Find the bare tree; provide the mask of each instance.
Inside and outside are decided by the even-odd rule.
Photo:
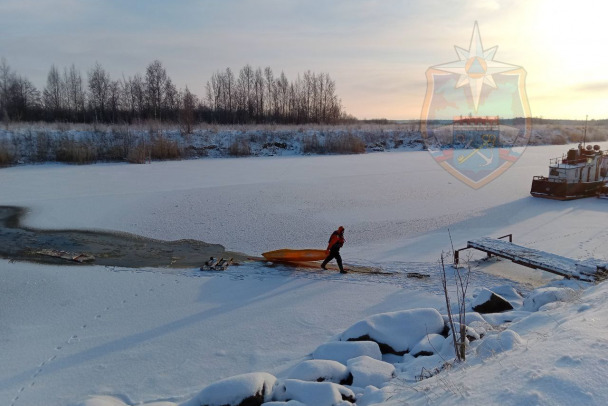
[[[173,83],[168,76],[164,83],[162,95],[162,102],[161,107],[164,112],[164,117],[173,120],[177,120],[177,113],[179,109],[179,93]]]
[[[18,121],[31,119],[31,114],[40,107],[40,93],[30,81],[26,78],[15,76],[11,82],[8,93],[8,102],[7,109],[13,118]]]
[[[239,71],[239,77],[237,81],[237,86],[238,102],[239,106],[238,110],[242,112],[244,121],[248,121],[253,117],[254,109],[254,99],[253,95],[254,79],[254,71],[250,65],[246,65]]]
[[[50,112],[54,118],[56,120],[62,116],[62,111],[64,107],[64,85],[61,79],[58,69],[53,64],[47,76],[47,84],[43,92],[43,99],[44,105],[48,112]]]
[[[163,97],[164,87],[167,80],[167,74],[165,69],[159,60],[156,60],[149,64],[146,70],[146,92],[148,103],[148,108],[154,119],[161,120],[161,109]]]
[[[85,107],[85,91],[84,91],[82,78],[80,73],[72,63],[69,72],[66,68],[64,71],[64,79],[66,94],[66,108],[68,111],[68,116],[72,121],[76,121],[80,115],[84,113]],[[82,116],[83,120],[84,116]]]
[[[234,94],[235,78],[233,73],[231,69],[227,68],[224,75],[224,90],[225,100],[224,107],[228,113],[227,117],[230,122],[234,122],[235,116],[234,98],[235,98]]]
[[[222,84],[221,75],[218,71],[217,73],[213,73],[209,81],[207,82],[206,87],[207,98],[208,102],[211,107],[217,114],[223,107],[221,102],[222,88]]]
[[[256,68],[254,76],[254,107],[255,105],[254,120],[258,122],[262,121],[264,117],[264,100],[265,88],[264,77],[261,68]]]
[[[88,72],[88,85],[90,94],[89,101],[95,116],[95,121],[102,121],[106,120],[106,111],[111,81],[109,73],[105,71],[105,70],[99,62],[96,62],[95,66]]]
[[[5,58],[3,57],[0,62],[0,118],[8,121],[9,99],[9,88],[14,75],[11,70]]]
[[[181,97],[180,122],[184,129],[187,134],[192,133],[192,129],[194,124],[195,119],[194,114],[197,102],[196,96],[190,92],[187,86],[183,92]]]
[[[264,78],[266,87],[265,91],[266,109],[265,114],[268,118],[272,120],[274,118],[276,106],[276,98],[277,94],[273,72],[269,66],[264,69]]]
[[[141,120],[145,111],[146,101],[145,83],[141,75],[138,73],[136,73],[131,81],[131,91],[135,110],[137,119]]]
[[[285,74],[282,72],[276,83],[278,104],[277,108],[278,112],[278,115],[284,119],[288,117],[289,95],[290,91],[289,87],[289,83]]]
[[[113,124],[117,121],[119,113],[121,109],[120,103],[121,87],[119,81],[110,81],[108,88],[108,105],[110,117],[110,120]]]

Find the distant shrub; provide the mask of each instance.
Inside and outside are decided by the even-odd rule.
[[[38,162],[45,162],[48,160],[49,150],[51,149],[52,143],[51,137],[45,132],[37,132],[35,142],[35,151],[36,149],[34,160]]]
[[[323,149],[320,143],[316,134],[312,134],[314,135],[308,135],[302,138],[302,152],[305,153],[320,153],[324,150]]]
[[[567,143],[568,143],[568,139],[564,136],[560,134],[555,134],[550,137],[549,142],[552,145],[563,145]]]
[[[96,161],[97,156],[95,147],[86,142],[80,141],[67,137],[63,137],[59,142],[56,152],[56,160],[59,162],[81,164],[90,163]]]
[[[5,143],[1,143],[3,144],[0,144],[0,167],[8,166],[12,164],[14,161],[14,156]]]
[[[56,129],[60,132],[64,133],[71,130],[71,123],[67,122],[56,122],[55,125]]]
[[[587,133],[586,140],[586,141],[591,142],[600,142],[607,141],[608,139],[608,131],[606,128],[602,127],[590,127]]]
[[[164,135],[160,134],[151,137],[150,146],[150,158],[158,160],[170,160],[177,159],[181,158],[180,150],[177,142],[166,138]]]
[[[241,140],[243,139],[239,140],[235,140],[230,146],[228,151],[231,156],[247,156],[251,155],[251,148],[249,142],[246,140]]]
[[[140,164],[144,164],[149,160],[150,156],[150,152],[143,141],[140,141],[137,145],[129,150],[127,154],[126,159],[129,163]]]
[[[137,137],[131,133],[128,127],[122,127],[111,127],[105,132],[99,132],[95,133],[96,144],[98,145],[98,159],[106,161],[120,161],[127,160],[130,152],[135,146]]]
[[[348,133],[350,134],[341,134],[336,136],[326,137],[325,148],[324,148],[327,153],[338,154],[358,154],[365,153],[365,144],[358,136]]]

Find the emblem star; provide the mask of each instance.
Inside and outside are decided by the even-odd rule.
[[[460,60],[440,65],[434,66],[434,68],[443,71],[460,75],[457,83],[456,88],[462,87],[468,84],[470,89],[473,100],[475,112],[477,112],[482,90],[484,84],[496,89],[497,87],[492,75],[506,72],[514,70],[520,67],[492,60],[493,59],[498,47],[496,46],[484,51],[482,44],[477,22],[475,22],[473,32],[468,50],[456,46],[454,47]]]

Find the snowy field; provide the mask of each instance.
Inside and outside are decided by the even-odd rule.
[[[218,380],[252,372],[265,372],[294,393],[310,391],[287,378],[322,345],[332,342],[357,322],[380,313],[432,307],[444,315],[446,310],[437,265],[442,252],[450,251],[450,231],[455,248],[465,247],[468,239],[513,233],[515,243],[581,260],[590,257],[608,260],[608,201],[594,198],[565,202],[532,198],[529,194],[532,175],[547,175],[548,160],[565,152],[566,147],[529,147],[518,162],[493,182],[476,191],[458,181],[436,164],[427,152],[388,152],[349,156],[328,156],[216,159],[153,163],[146,165],[108,164],[73,166],[51,164],[14,167],[0,170],[0,205],[19,205],[30,210],[24,222],[30,227],[118,230],[166,240],[194,238],[252,255],[279,248],[324,248],[330,233],[343,224],[347,242],[341,253],[347,263],[380,266],[391,271],[428,273],[432,277],[422,280],[391,276],[326,273],[264,266],[256,263],[229,268],[227,272],[203,273],[194,269],[120,269],[97,266],[48,266],[0,261],[0,341],[3,351],[0,369],[0,405],[193,405]],[[396,379],[378,383],[364,373],[350,389],[357,395],[357,404],[401,404],[607,405],[608,391],[602,381],[608,373],[608,317],[605,313],[607,287],[570,283],[555,302],[541,295],[544,306],[523,305],[504,320],[495,319],[484,339],[474,342],[467,362],[418,383],[413,378],[422,366],[408,358],[383,357],[395,367]],[[557,278],[504,261],[475,262],[469,293],[470,299],[483,288],[512,286],[527,294]],[[219,397],[235,388],[229,386],[212,394]],[[307,404],[325,401],[314,397]]]

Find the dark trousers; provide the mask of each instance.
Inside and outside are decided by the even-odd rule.
[[[321,266],[321,267],[325,267],[330,260],[335,259],[341,272],[345,271],[343,270],[342,259],[339,252],[339,249],[336,250],[332,249],[329,254],[323,262]]]

